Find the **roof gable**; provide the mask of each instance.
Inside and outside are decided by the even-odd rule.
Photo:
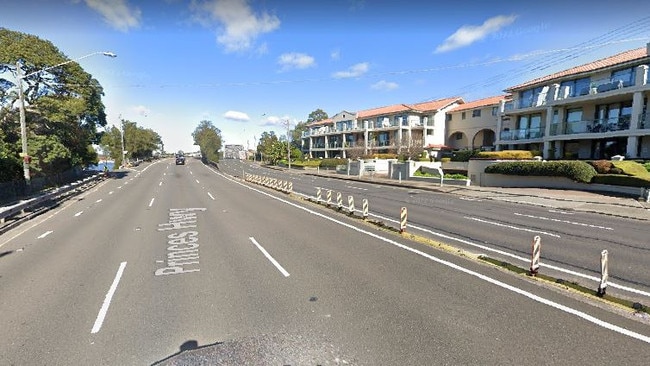
[[[468,102],[464,104],[459,105],[449,111],[450,112],[455,112],[475,109],[488,106],[494,106],[499,104],[501,100],[507,99],[508,95],[500,95],[498,96],[494,96]]]
[[[437,111],[446,107],[456,102],[463,104],[464,102],[462,98],[458,97],[452,97],[448,98],[430,101],[415,104],[411,104],[412,108],[420,112],[424,112]]]

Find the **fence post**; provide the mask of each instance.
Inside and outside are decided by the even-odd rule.
[[[533,240],[532,247],[532,251],[531,264],[529,274],[532,276],[536,276],[538,272],[540,266],[541,244],[541,240],[540,236],[535,236]]]
[[[368,217],[368,200],[364,198],[362,201],[362,210],[363,208],[362,215],[364,220],[366,220]]]
[[[401,209],[400,216],[400,233],[404,233],[406,231],[407,223],[407,209],[406,207],[402,207]]]
[[[601,279],[599,287],[597,292],[597,296],[601,297],[605,296],[608,282],[608,251],[604,249],[601,253],[601,258],[600,262],[601,266]]]

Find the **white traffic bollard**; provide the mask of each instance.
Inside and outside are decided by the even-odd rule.
[[[364,198],[362,201],[362,215],[364,220],[366,220],[368,217],[368,200]]]
[[[601,297],[605,296],[608,282],[608,251],[604,249],[601,253],[601,262],[600,260],[601,268],[601,279],[597,294],[600,298]]]
[[[337,192],[337,209],[340,210],[341,210],[343,205],[342,200],[342,196],[341,192]]]
[[[354,215],[355,209],[354,201],[354,197],[351,195],[349,195],[348,198],[348,212],[350,215]]]
[[[331,203],[332,194],[332,190],[328,190],[326,195],[327,199],[327,206],[329,207]]]
[[[317,202],[320,203],[321,201],[322,194],[321,190],[322,191],[321,187],[317,187]]]
[[[531,264],[529,274],[532,276],[536,276],[540,267],[541,245],[541,240],[540,236],[535,236],[533,240],[532,247],[532,251]]]
[[[406,207],[402,207],[401,209],[400,216],[400,233],[404,233],[406,231],[407,223],[407,209]]]

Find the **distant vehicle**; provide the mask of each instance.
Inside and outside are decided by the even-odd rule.
[[[182,151],[180,151],[176,154],[176,158],[175,163],[177,165],[184,165],[185,163],[185,159],[184,155]]]

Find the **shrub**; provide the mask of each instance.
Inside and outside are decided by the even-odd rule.
[[[452,158],[451,156],[451,161],[460,162],[468,162],[471,158],[476,157],[479,155],[480,151],[478,150],[460,150],[462,151],[458,151],[454,152]]]
[[[318,166],[325,168],[334,168],[338,165],[340,165],[345,162],[346,163],[347,163],[347,159],[343,159],[327,158],[329,159],[324,159],[320,160],[320,165]]]
[[[643,165],[648,172],[650,172],[650,162],[646,162],[648,163],[644,163]]]
[[[587,163],[582,161],[558,161],[546,162],[526,161],[524,162],[503,162],[492,164],[485,168],[485,173],[510,175],[529,176],[554,176],[565,177],[580,182],[589,183],[596,174],[594,167]]]
[[[592,183],[606,184],[613,185],[625,186],[638,187],[650,187],[650,179],[636,176],[623,175],[611,174],[599,174],[592,179]]]
[[[301,167],[299,166],[306,167],[316,167],[320,166],[321,161],[319,160],[305,160],[301,161],[293,161],[292,164],[293,165],[297,167]]]
[[[593,161],[589,162],[595,169],[598,174],[609,174],[611,170],[614,166],[611,161],[605,160],[596,160],[598,161]]]
[[[445,158],[441,158],[441,162],[444,163],[450,162],[451,160],[451,158],[447,157],[443,157]]]
[[[637,162],[631,161],[612,161],[613,166],[622,171],[621,173],[628,175],[643,177],[647,177],[650,178],[650,173],[645,166]]]
[[[524,150],[506,150],[504,151],[497,151],[489,152],[487,151],[483,152],[479,152],[477,158],[497,159],[532,159],[533,157],[539,155],[534,155],[536,152]]]

